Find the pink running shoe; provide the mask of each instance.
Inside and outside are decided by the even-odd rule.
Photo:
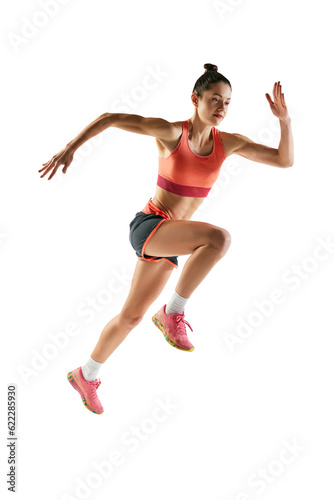
[[[67,377],[72,386],[78,391],[86,408],[92,412],[98,414],[102,414],[104,410],[98,397],[96,391],[101,383],[100,379],[96,379],[91,382],[85,380],[82,373],[82,368],[80,367],[72,371],[67,374]]]
[[[193,332],[193,330],[189,323],[184,319],[185,313],[180,314],[176,313],[170,315],[166,314],[166,303],[152,318],[152,320],[157,327],[161,330],[167,342],[174,347],[181,350],[188,351],[193,351],[194,347],[189,340],[187,336],[185,325],[188,325]]]

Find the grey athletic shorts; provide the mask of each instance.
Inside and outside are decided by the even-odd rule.
[[[145,255],[145,249],[148,242],[151,237],[164,221],[171,218],[166,213],[159,208],[153,203],[151,197],[146,206],[141,211],[137,212],[135,216],[129,225],[130,232],[129,235],[129,239],[132,246],[136,253],[137,257],[141,260],[156,262],[164,259],[176,268],[178,268],[178,257],[176,256],[163,257],[149,256]]]

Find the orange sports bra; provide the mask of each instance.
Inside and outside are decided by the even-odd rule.
[[[206,197],[219,175],[222,164],[226,158],[226,152],[218,132],[215,127],[212,127],[213,135],[213,150],[211,154],[207,156],[197,155],[190,150],[188,139],[188,119],[182,122],[182,134],[178,144],[166,159],[159,156],[159,164],[157,184],[160,187],[168,191],[179,195],[193,197]]]

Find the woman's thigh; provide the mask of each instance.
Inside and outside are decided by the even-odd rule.
[[[143,255],[154,256],[164,256],[185,255],[192,254],[199,246],[210,245],[215,247],[220,250],[231,241],[231,237],[228,231],[220,227],[204,222],[184,220],[172,220],[166,219],[157,230],[145,243],[142,250]]]
[[[120,313],[123,318],[135,324],[139,322],[149,307],[159,296],[166,284],[174,268],[167,261],[146,261],[138,259],[132,279],[129,293],[127,298]]]

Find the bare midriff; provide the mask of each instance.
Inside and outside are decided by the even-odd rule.
[[[205,198],[191,197],[187,197],[178,195],[170,192],[156,185],[156,191],[155,195],[152,199],[152,201],[157,207],[166,212],[169,217],[173,219],[189,220],[198,208],[201,205]]]

